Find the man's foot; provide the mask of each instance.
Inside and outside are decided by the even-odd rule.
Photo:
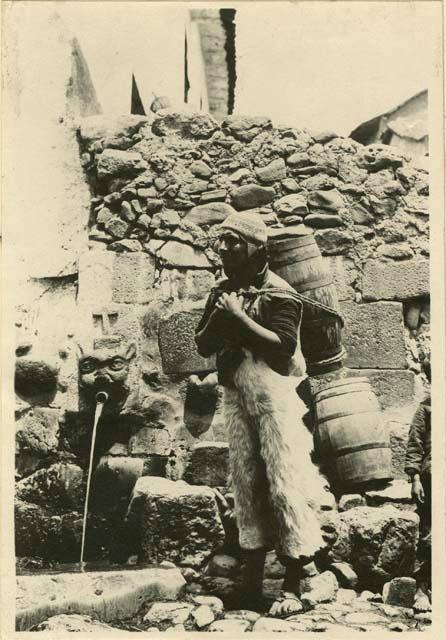
[[[416,612],[422,613],[431,611],[431,604],[427,593],[422,588],[418,588],[415,596],[413,608]]]
[[[270,617],[282,618],[294,615],[303,612],[304,608],[299,598],[295,593],[287,591],[281,591],[278,597],[272,605],[268,614]]]

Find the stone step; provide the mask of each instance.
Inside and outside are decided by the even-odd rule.
[[[179,570],[175,568],[151,567],[143,569],[52,574],[21,576],[17,577],[16,616],[16,631],[25,631],[55,615],[64,614],[79,614],[90,615],[106,623],[116,619],[130,617],[136,613],[144,602],[163,599],[176,600],[182,591],[186,583]]]

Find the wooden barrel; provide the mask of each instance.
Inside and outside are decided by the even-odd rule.
[[[342,485],[353,485],[391,478],[391,452],[388,434],[383,423],[379,402],[367,378],[354,377],[335,380],[315,394],[316,431],[315,438],[321,461],[327,460],[335,472],[337,481]]]
[[[321,254],[312,231],[303,225],[271,230],[269,235],[268,248],[270,268],[287,282],[298,292],[310,299],[338,311],[339,307],[336,291],[329,268]],[[301,347],[307,366],[309,376],[327,372],[341,366],[345,352],[342,346],[342,322],[341,317],[319,307],[304,303],[301,331]]]

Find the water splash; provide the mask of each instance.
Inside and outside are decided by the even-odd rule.
[[[82,537],[80,559],[80,565],[81,571],[84,570],[85,563],[83,562],[86,533],[90,488],[93,464],[94,452],[96,436],[97,426],[103,410],[104,405],[108,398],[108,393],[101,391],[96,394],[96,404],[94,420],[91,443],[89,464],[87,480],[86,493],[83,520]]]

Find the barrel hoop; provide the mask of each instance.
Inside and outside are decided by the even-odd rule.
[[[276,239],[269,239],[267,247],[268,251],[274,250],[276,247],[280,248],[280,245],[286,243],[292,243],[292,247],[296,248],[297,247],[309,246],[312,245],[319,250],[319,248],[316,242],[312,233],[306,235],[292,236],[280,237]]]
[[[340,351],[333,356],[327,358],[311,361],[307,358],[304,357],[306,364],[307,369],[307,373],[309,376],[318,375],[332,370],[331,368],[336,365],[340,365],[343,361],[345,357],[346,353],[344,347]]]
[[[351,389],[346,391],[342,391],[339,393],[335,393],[334,396],[338,397],[339,396],[344,396],[350,393],[361,393],[365,390],[363,389]],[[320,394],[330,390],[331,389],[336,390],[334,389],[339,389],[339,387],[345,387],[348,385],[346,384],[342,384],[344,385],[339,385],[335,387],[325,387],[325,389],[319,389],[319,391],[316,391],[314,395],[316,396]],[[356,384],[367,384],[366,382],[359,382]],[[370,385],[370,382],[367,381],[370,388],[372,391],[372,387]],[[326,396],[329,398],[333,398],[333,395],[330,396]],[[350,384],[352,383],[347,383]]]
[[[307,366],[310,366],[326,364],[330,364],[332,360],[338,359],[345,356],[342,345],[340,345],[318,351],[318,360],[314,361],[307,362]],[[302,351],[304,358],[307,353],[307,348],[302,346]]]
[[[317,280],[310,280],[309,283],[302,286],[304,292],[318,288],[333,285],[333,283],[332,279],[330,275],[328,275],[324,278],[320,278]]]
[[[341,418],[345,418],[358,415],[367,413],[374,414],[378,413],[378,409],[374,410],[367,409],[363,410],[356,410],[354,413],[350,412],[344,413],[346,412],[340,412],[329,415],[320,419],[318,417],[317,421],[319,425],[328,421],[337,419]]]
[[[333,389],[346,386],[352,384],[352,380],[354,380],[356,384],[366,384],[370,385],[369,379],[365,377],[358,377],[360,376],[352,378],[352,377],[345,378],[341,378],[337,380],[333,381],[325,386],[314,393],[315,396],[330,389]]]
[[[336,457],[341,457],[349,454],[358,452],[370,449],[379,449],[377,448],[389,449],[389,444],[385,442],[375,442],[373,443],[365,443],[357,445],[350,446],[346,446],[341,448],[335,452]]]
[[[304,318],[302,322],[302,326],[306,328],[318,327],[322,325],[323,326],[327,326],[327,317],[323,318],[319,317],[320,318],[316,318],[308,319]],[[339,321],[338,317],[335,320],[331,320],[331,324],[335,321]],[[332,324],[328,326],[333,326],[333,324]]]
[[[314,258],[321,257],[320,253],[317,249],[317,253],[316,251],[307,255],[299,257],[292,255],[288,257],[279,258],[279,257],[276,258],[273,256],[270,257],[271,265],[273,268],[285,266],[309,260],[310,258]],[[278,256],[281,254],[275,254]]]

